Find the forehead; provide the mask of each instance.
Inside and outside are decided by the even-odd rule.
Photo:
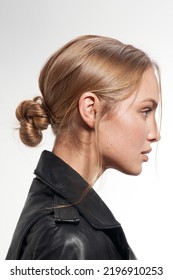
[[[153,69],[151,68],[150,68],[144,72],[141,82],[137,90],[131,95],[127,98],[118,102],[116,109],[121,115],[122,112],[126,112],[129,108],[136,106],[135,107],[139,105],[143,105],[150,102],[156,108],[159,102],[159,97],[160,95],[159,90],[159,86],[158,81],[155,74]]]
[[[137,92],[136,101],[143,101],[153,100],[154,103],[158,104],[159,100],[159,86],[158,81],[155,74],[153,69],[151,68],[150,68],[144,72],[140,85]]]

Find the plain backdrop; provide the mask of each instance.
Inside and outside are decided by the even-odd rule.
[[[146,51],[160,66],[162,79],[163,101],[163,109],[161,139],[156,153],[155,145],[149,161],[143,165],[143,172],[140,176],[134,177],[125,175],[109,169],[96,183],[95,188],[114,214],[117,220],[121,223],[130,244],[139,260],[163,261],[171,259],[173,247],[172,242],[173,230],[172,221],[173,205],[172,186],[173,188],[172,163],[173,153],[172,149],[173,129],[173,73],[172,69],[173,61],[173,32],[172,0],[86,0],[0,0],[0,129],[0,260],[5,258],[16,224],[23,206],[33,177],[33,173],[42,150],[51,150],[54,139],[50,129],[45,132],[43,141],[38,148],[27,148],[20,142],[16,128],[18,124],[15,118],[15,110],[20,101],[27,99],[31,99],[35,96],[40,94],[37,83],[40,70],[45,61],[51,54],[65,43],[75,37],[84,34],[98,34],[117,38],[125,43],[129,43]]]

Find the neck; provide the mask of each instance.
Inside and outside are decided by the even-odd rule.
[[[93,184],[99,176],[100,174],[99,170],[98,155],[97,151],[95,147],[95,141],[92,140],[94,139],[89,139],[89,141],[80,141],[82,142],[77,144],[72,140],[71,140],[67,137],[62,137],[62,139],[57,139],[54,146],[53,151],[53,153],[59,157],[69,165],[76,171],[87,181],[89,185],[93,185]]]

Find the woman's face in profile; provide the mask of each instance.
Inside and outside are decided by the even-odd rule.
[[[151,150],[151,143],[159,140],[160,136],[155,117],[156,110],[159,100],[159,88],[157,79],[152,68],[149,68],[144,74],[139,88],[137,94],[133,94],[126,99],[119,102],[116,112],[112,114],[110,118],[101,120],[99,128],[101,150],[103,159],[104,169],[110,167],[115,168],[125,173],[132,175],[139,175],[142,170],[142,163],[148,161],[148,157],[147,155]]]

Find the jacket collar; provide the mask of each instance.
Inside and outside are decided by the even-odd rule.
[[[51,152],[47,151],[43,151],[37,166],[34,172],[37,176],[41,180],[49,186],[55,193],[59,194],[65,198],[68,202],[72,204],[78,202],[75,206],[78,210],[92,226],[98,229],[105,229],[118,227],[121,225],[116,220],[110,210],[99,196],[91,187],[84,197],[83,195],[88,186],[88,183],[73,169],[66,163],[61,159]]]

